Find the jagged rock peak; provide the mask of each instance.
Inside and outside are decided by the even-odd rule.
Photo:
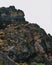
[[[23,11],[19,9],[18,10],[14,7],[16,6],[12,6],[8,7],[7,8],[5,7],[1,7],[0,10],[0,16],[11,15],[14,16],[20,16],[24,17],[24,15],[25,15]],[[4,14],[5,14],[6,15],[4,15]],[[12,14],[13,14],[14,15],[12,15]]]
[[[5,24],[4,27],[4,29],[6,25],[13,23],[27,23],[25,20],[25,16],[24,18],[25,15],[23,11],[19,9],[16,9],[15,6],[10,6],[8,7],[1,7],[0,10],[0,26],[2,29],[3,25],[4,24]],[[1,25],[2,25],[2,26],[1,27]]]
[[[16,22],[22,22],[20,21],[25,22],[25,18],[24,17],[25,15],[23,11],[19,9],[18,10],[13,6],[9,6],[11,7],[6,7],[8,8],[4,7],[0,8],[0,23],[5,23],[9,22],[7,23]]]

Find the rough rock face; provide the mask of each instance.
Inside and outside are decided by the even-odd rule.
[[[23,11],[19,10],[16,10],[14,6],[10,6],[9,8],[3,8],[5,7],[1,8],[0,9],[0,19],[1,23],[3,24],[2,27],[0,25],[1,30],[0,28],[0,52],[6,54],[6,58],[8,58],[8,57],[15,62],[13,62],[14,64],[10,64],[12,65],[16,65],[15,64],[16,63],[19,63],[19,65],[23,65],[21,64],[26,65],[33,65],[37,63],[44,63],[42,64],[46,65],[44,64],[49,65],[47,64],[52,65],[51,63],[52,61],[52,36],[51,35],[46,33],[44,30],[45,29],[42,29],[39,25],[31,23],[29,23],[24,19],[24,15]],[[6,20],[7,19],[6,16],[8,17],[10,21]],[[10,22],[8,23],[6,25],[6,22]],[[15,18],[10,18],[10,17],[14,17]],[[2,21],[1,22],[2,19],[4,20]],[[2,10],[5,9],[4,11]],[[4,19],[2,18],[4,17]],[[2,58],[3,60],[3,57]],[[12,63],[11,61],[10,62]]]

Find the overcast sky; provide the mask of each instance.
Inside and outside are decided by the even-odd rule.
[[[2,6],[7,7],[8,7],[12,5],[13,5],[18,9],[20,9],[24,11],[26,20],[32,23],[36,23],[40,25],[41,28],[42,26],[43,30],[44,28],[46,32],[52,34],[52,27],[51,29],[52,25],[52,0],[0,0],[0,7],[4,7]]]

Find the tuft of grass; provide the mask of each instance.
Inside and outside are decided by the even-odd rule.
[[[1,59],[0,61],[0,65],[3,65],[3,61]]]
[[[30,65],[44,65],[46,64],[34,62]]]

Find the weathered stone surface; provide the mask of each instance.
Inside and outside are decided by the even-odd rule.
[[[1,8],[0,9],[0,20],[1,22],[0,23],[1,26],[0,27],[1,28],[0,31],[0,52],[3,52],[1,53],[6,52],[4,54],[6,54],[6,56],[4,55],[6,59],[7,58],[8,60],[8,57],[15,62],[13,62],[14,64],[11,65],[15,65],[15,63],[19,63],[19,64],[22,63],[25,65],[25,63],[28,63],[26,65],[29,64],[27,65],[31,65],[35,62],[39,63],[43,63],[44,64],[48,62],[48,64],[52,65],[51,64],[52,58],[49,57],[52,57],[52,36],[51,35],[46,33],[44,30],[45,29],[42,29],[39,25],[35,24],[29,23],[25,20],[24,15],[25,15],[22,10],[16,10],[14,6],[10,6],[9,8],[4,8],[5,7]],[[3,56],[0,55],[0,58],[1,56],[3,60],[4,59]],[[4,17],[3,21],[2,22],[1,19]],[[6,16],[10,18],[8,19],[6,17]],[[12,63],[11,60],[9,63]],[[11,21],[13,23],[10,23]],[[4,62],[6,61],[5,59]],[[7,65],[7,63],[5,64],[6,65]],[[4,11],[2,10],[4,9]],[[17,20],[16,18],[17,16]],[[7,21],[5,20],[7,19]],[[3,23],[4,21],[4,25]],[[5,23],[7,22],[7,24]],[[9,21],[10,19],[10,22]]]

